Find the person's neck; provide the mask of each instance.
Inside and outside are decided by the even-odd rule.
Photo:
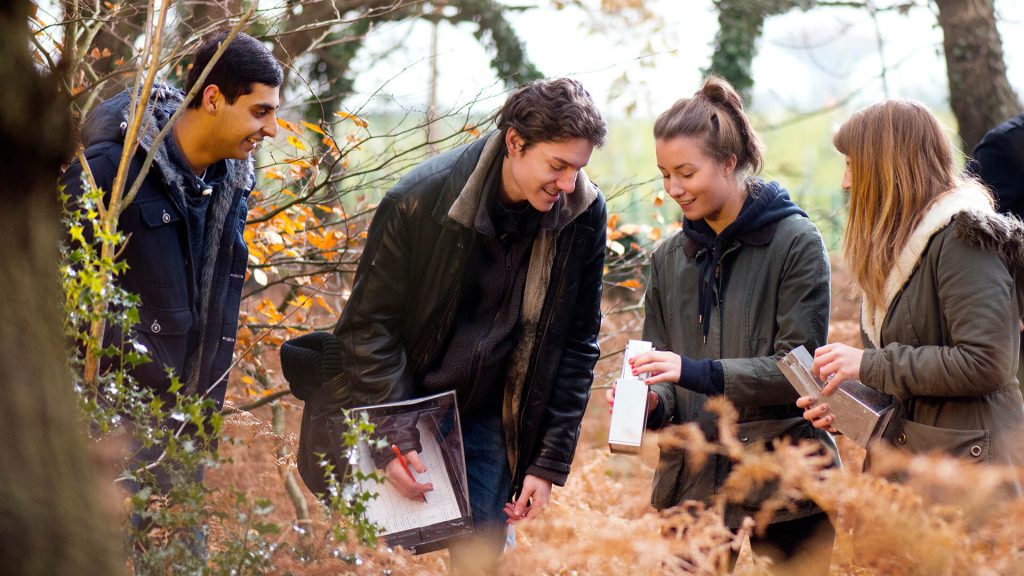
[[[203,154],[203,144],[206,140],[197,119],[186,111],[176,122],[172,129],[171,134],[182,153],[190,168],[195,175],[200,176],[205,173],[208,167],[216,161]]]
[[[500,179],[500,187],[498,191],[497,200],[503,207],[511,209],[521,208],[528,201],[523,194],[516,195],[518,191],[511,169],[511,166],[506,157],[502,159]]]
[[[747,197],[747,191],[745,185],[740,182],[736,182],[734,189],[730,191],[729,199],[719,212],[704,219],[708,225],[714,231],[716,235],[720,235],[728,226],[735,222],[741,212]]]

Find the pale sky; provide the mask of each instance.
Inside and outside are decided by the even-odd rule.
[[[880,77],[883,56],[888,69],[888,96],[920,99],[935,107],[947,106],[947,87],[941,46],[942,36],[931,8],[917,8],[905,16],[894,12],[881,13],[877,19],[885,49],[880,54],[873,21],[863,9],[821,8],[806,12],[796,11],[768,20],[754,64],[755,109],[768,114],[811,110],[852,95],[851,106],[858,107],[886,97]],[[709,0],[651,0],[660,21],[637,26],[605,17],[596,20],[579,8],[553,9],[546,0],[538,0],[537,7],[511,16],[530,59],[548,76],[570,75],[582,81],[608,116],[620,116],[633,103],[636,116],[652,118],[678,98],[692,94],[700,83],[701,69],[709,64],[718,18]],[[385,89],[370,101],[370,108],[399,106],[413,111],[425,109],[429,90],[430,60],[430,24],[420,21],[383,25],[372,31],[356,64],[358,96],[346,102],[356,106],[383,84]],[[439,97],[442,107],[458,106],[485,94],[481,108],[494,108],[503,100],[502,87],[488,65],[488,55],[472,37],[472,27],[441,24],[439,38]],[[1024,3],[1013,0],[996,0],[1010,81],[1020,96],[1024,96]],[[524,3],[505,0],[510,6]]]

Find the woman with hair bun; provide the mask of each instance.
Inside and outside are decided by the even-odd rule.
[[[903,415],[886,435],[895,446],[911,453],[941,451],[973,462],[1024,465],[1024,403],[1016,380],[1024,270],[1024,229],[1020,220],[995,213],[991,194],[975,180],[958,175],[953,148],[941,124],[927,108],[917,102],[892,100],[876,104],[854,114],[836,133],[832,143],[847,158],[842,187],[849,192],[849,214],[844,243],[844,257],[863,294],[861,321],[864,350],[837,343],[816,349],[813,368],[828,381],[824,400],[815,405],[809,396],[797,401],[817,428],[829,428],[833,422],[826,397],[844,380],[854,379],[895,398]]]
[[[716,417],[704,408],[709,397],[724,395],[739,411],[739,440],[749,445],[770,446],[775,439],[815,439],[834,451],[835,444],[827,433],[814,429],[794,405],[797,395],[775,363],[800,344],[813,350],[826,342],[829,311],[829,262],[818,230],[778,184],[755,177],[763,165],[762,146],[745,113],[740,96],[726,81],[711,75],[694,97],[681,99],[659,117],[654,126],[657,160],[665,191],[683,208],[683,229],[663,242],[653,253],[645,305],[644,339],[652,342],[656,351],[636,355],[631,362],[635,374],[646,373],[650,391],[648,426],[651,430],[694,421],[709,439],[717,439]],[[770,525],[751,540],[755,551],[783,562],[798,553],[823,574],[827,571],[834,533],[826,514],[808,500],[776,512]],[[652,506],[663,510],[687,500],[710,502],[728,477],[732,463],[725,455],[712,455],[697,469],[681,448],[663,446],[654,480]],[[725,522],[736,530],[746,516],[753,516],[776,486],[768,484],[741,504],[727,506]]]

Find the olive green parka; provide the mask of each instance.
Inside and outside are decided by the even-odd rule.
[[[724,395],[739,411],[739,439],[746,444],[768,445],[775,438],[818,439],[834,450],[834,441],[825,433],[814,429],[795,405],[798,394],[779,371],[776,361],[800,344],[812,350],[826,342],[829,312],[829,262],[819,231],[802,212],[788,215],[768,226],[746,232],[725,243],[716,275],[718,299],[711,309],[708,334],[705,343],[699,311],[699,284],[702,259],[709,258],[708,250],[681,231],[663,242],[652,255],[649,286],[645,301],[644,337],[660,350],[668,350],[689,358],[719,360],[724,377]],[[656,509],[668,508],[690,499],[709,503],[722,486],[732,467],[728,457],[711,455],[703,467],[696,471],[683,449],[663,444],[655,476],[651,502]],[[657,429],[695,421],[709,440],[718,439],[717,418],[704,408],[708,397],[674,384],[662,383],[651,386],[665,410],[656,410],[647,428]],[[769,485],[749,496],[745,504],[727,507],[726,524],[734,529],[740,525],[744,516],[754,515],[774,487]],[[793,509],[781,510],[772,521],[793,520],[821,511],[807,500]]]
[[[892,443],[910,453],[940,451],[976,462],[1024,465],[1024,404],[1015,374],[1018,360],[1021,281],[1024,270],[1024,228],[1020,220],[993,212],[988,195],[971,182],[937,199],[919,223],[889,276],[882,308],[862,307],[862,325],[865,348],[860,370],[862,382],[896,398],[902,413],[885,435]]]

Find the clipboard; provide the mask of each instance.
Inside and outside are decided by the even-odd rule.
[[[447,547],[450,539],[473,532],[473,528],[460,423],[454,390],[432,396],[406,401],[353,408],[350,415],[359,418],[362,411],[375,426],[390,419],[399,418],[403,424],[417,427],[422,448],[420,458],[428,472],[414,475],[418,482],[432,482],[434,489],[426,494],[426,502],[405,498],[388,482],[361,487],[377,495],[367,503],[367,518],[378,526],[380,536],[392,547],[400,546],[417,555]],[[357,446],[353,466],[357,466],[365,473],[380,472],[374,458],[374,449],[364,440]],[[332,433],[340,444],[344,417],[331,418]],[[374,432],[374,438],[384,438],[384,433]]]

